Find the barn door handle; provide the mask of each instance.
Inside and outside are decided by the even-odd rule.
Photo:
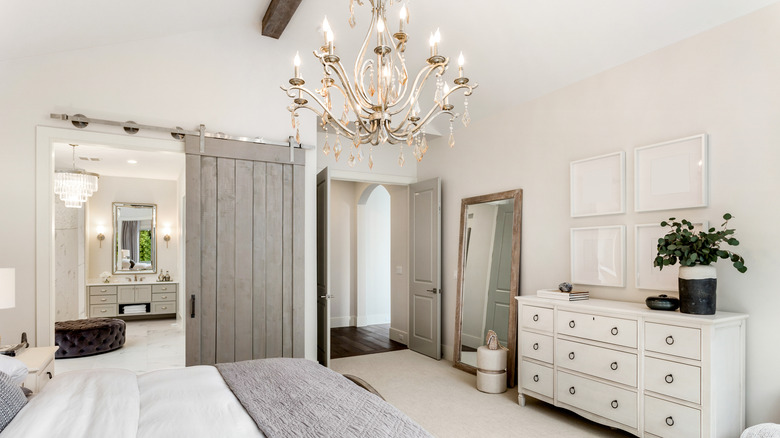
[[[195,318],[195,301],[196,299],[194,294],[192,295],[191,296],[191,312],[190,316],[191,318]]]

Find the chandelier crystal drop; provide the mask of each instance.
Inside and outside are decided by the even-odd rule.
[[[73,151],[73,168],[69,170],[56,170],[54,177],[54,193],[64,202],[66,207],[71,208],[80,208],[98,189],[98,183],[99,175],[87,172],[82,169],[75,168],[75,144],[71,144]]]
[[[401,7],[398,31],[394,33],[389,30],[388,12],[394,0],[350,0],[349,25],[356,27],[355,6],[367,3],[372,9],[370,26],[354,64],[354,71],[349,75],[335,49],[333,32],[326,18],[322,26],[324,45],[313,53],[322,66],[322,88],[313,92],[304,86],[305,82],[301,75],[300,58],[297,53],[294,62],[294,77],[288,80],[290,85],[281,87],[294,102],[288,108],[294,122],[301,108],[313,111],[322,121],[324,127],[332,127],[337,138],[332,150],[337,161],[341,151],[339,136],[349,139],[355,150],[362,144],[378,145],[383,143],[412,145],[414,140],[424,143],[423,148],[416,148],[415,155],[419,162],[427,149],[427,142],[423,133],[424,127],[441,114],[448,115],[451,122],[460,117],[448,99],[455,92],[462,92],[467,99],[478,85],[464,76],[464,58],[462,52],[458,59],[458,75],[449,82],[444,77],[449,65],[449,58],[437,53],[442,34],[438,29],[429,36],[430,54],[415,77],[410,75],[406,63],[405,52],[409,36],[404,30],[409,21],[409,13],[406,3]],[[426,104],[422,97],[424,86],[433,82],[434,99]],[[343,111],[340,117],[333,113],[333,98],[343,100]],[[462,121],[466,127],[470,120],[466,99]],[[400,166],[405,162],[402,149],[397,160]],[[454,134],[451,128],[449,146],[454,145]],[[297,138],[300,124],[293,122]],[[354,165],[354,156],[351,150],[349,165]],[[362,153],[357,149],[357,161],[361,161]],[[428,112],[422,112],[420,107],[429,107]],[[369,159],[369,168],[373,168],[373,159]]]

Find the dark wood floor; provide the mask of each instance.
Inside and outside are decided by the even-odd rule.
[[[331,358],[334,359],[362,355],[407,349],[405,345],[389,339],[389,324],[360,327],[344,327],[331,329]]]

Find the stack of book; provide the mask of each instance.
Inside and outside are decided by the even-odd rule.
[[[585,300],[589,299],[589,291],[580,291],[562,292],[556,289],[543,289],[537,291],[537,296],[545,298],[568,301],[572,301]]]

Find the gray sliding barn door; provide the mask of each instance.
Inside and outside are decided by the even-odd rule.
[[[185,140],[186,160],[186,290],[181,299],[187,299],[186,326],[186,366],[220,363],[271,357],[304,357],[304,150],[294,150],[294,162],[290,163],[290,150],[283,147],[206,138],[204,153],[200,151],[199,137],[187,136]]]

